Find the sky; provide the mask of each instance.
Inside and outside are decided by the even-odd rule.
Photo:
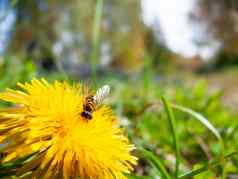
[[[198,0],[141,0],[142,4],[142,16],[144,21],[146,25],[151,26],[155,31],[155,33],[158,33],[158,24],[160,28],[159,31],[163,34],[163,38],[167,47],[172,51],[176,53],[180,54],[186,57],[192,57],[196,55],[199,55],[205,59],[211,58],[219,48],[219,43],[214,40],[210,40],[209,44],[205,46],[198,46],[193,42],[200,39],[199,38],[204,36],[205,30],[201,26],[192,24],[189,19],[189,15]],[[2,54],[7,46],[12,31],[12,27],[16,20],[16,13],[13,9],[9,9],[10,5],[8,0],[0,0],[0,55]]]
[[[186,57],[192,57],[199,54],[202,58],[207,59],[211,58],[215,53],[219,47],[219,43],[213,40],[208,45],[204,46],[198,46],[193,42],[205,34],[205,30],[202,26],[194,25],[189,19],[189,15],[193,8],[196,4],[197,0],[142,0],[142,16],[144,21],[146,25],[150,26],[155,29],[159,23],[160,30],[163,35],[163,38],[167,47],[174,52],[182,55]]]
[[[0,55],[3,54],[3,53],[7,46],[9,41],[9,39],[11,35],[12,30],[12,26],[13,26],[16,20],[16,13],[14,9],[12,9],[8,0],[0,0]]]

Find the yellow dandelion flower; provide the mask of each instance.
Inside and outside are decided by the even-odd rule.
[[[130,173],[137,160],[131,153],[134,147],[123,134],[122,129],[118,127],[118,121],[109,107],[102,105],[98,105],[96,109],[92,112],[92,120],[87,120],[81,114],[84,109],[85,98],[87,94],[83,94],[81,85],[71,86],[64,82],[55,81],[52,85],[43,79],[39,80],[35,79],[30,83],[18,84],[21,90],[14,90],[8,89],[4,92],[0,93],[0,99],[15,104],[15,107],[0,110],[0,143],[6,155],[3,162],[13,161],[19,158],[34,154],[17,172],[19,176],[29,171],[33,178],[63,178],[67,179],[70,178],[74,179],[78,177],[85,179],[99,179],[126,178],[123,173]]]

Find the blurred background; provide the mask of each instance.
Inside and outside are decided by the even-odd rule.
[[[28,81],[34,77],[44,77],[50,81],[55,80],[81,81],[96,87],[106,83],[112,86],[112,97],[108,102],[112,105],[120,119],[122,125],[128,127],[130,139],[138,146],[142,146],[155,152],[159,157],[163,159],[168,170],[172,171],[171,165],[174,161],[173,146],[169,132],[165,114],[161,113],[161,108],[147,108],[148,105],[159,100],[162,95],[166,97],[173,102],[190,108],[201,113],[210,120],[221,134],[223,138],[227,152],[238,147],[237,135],[238,81],[238,0],[122,0],[118,1],[104,0],[33,0],[0,0],[0,89],[2,90],[7,87],[14,87],[18,81]],[[182,172],[192,168],[194,163],[201,162],[217,157],[222,149],[217,143],[216,138],[203,126],[197,120],[190,120],[191,117],[180,112],[174,112],[178,123],[178,130],[183,160]],[[205,174],[208,178],[216,178],[225,170],[229,178],[238,172],[238,159],[234,158],[231,162],[225,165],[223,169],[216,168]],[[154,177],[158,175],[148,165],[142,157],[135,173],[138,175]]]

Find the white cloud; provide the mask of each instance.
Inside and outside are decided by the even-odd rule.
[[[168,48],[177,53],[179,53],[187,57],[191,57],[195,55],[199,55],[205,58],[210,58],[214,53],[217,49],[219,47],[217,43],[213,43],[209,46],[199,47],[194,43],[194,39],[198,38],[197,33],[203,33],[202,28],[198,30],[199,26],[195,26],[190,23],[189,19],[189,15],[195,5],[197,0],[142,0],[143,19],[146,24],[155,28],[154,24],[159,22],[160,30],[164,36],[165,42]]]

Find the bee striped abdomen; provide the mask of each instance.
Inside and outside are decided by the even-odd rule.
[[[86,96],[84,107],[84,109],[90,112],[94,111],[96,109],[96,105],[94,99],[92,95],[91,95],[87,97]]]
[[[96,107],[95,101],[93,96],[91,94],[89,97],[88,95],[85,99],[85,103],[83,105],[83,113],[82,111],[81,116],[88,120],[92,119],[92,112],[95,111]]]
[[[100,88],[97,90],[95,95],[90,95],[86,96],[84,101],[83,108],[83,112],[81,112],[81,116],[85,119],[88,120],[92,119],[92,114],[96,109],[97,105],[99,105],[108,95],[110,91],[110,87],[107,85],[105,85],[101,88]]]

